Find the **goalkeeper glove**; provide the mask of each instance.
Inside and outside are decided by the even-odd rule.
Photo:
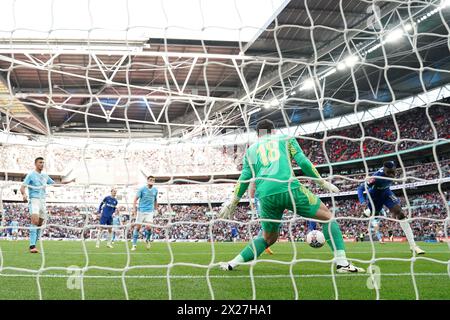
[[[327,190],[332,193],[338,193],[340,190],[336,186],[329,182],[325,180],[322,180],[318,182],[323,189]]]
[[[234,196],[233,199],[225,203],[219,213],[219,218],[224,219],[230,219],[233,217],[234,213],[235,210],[238,204],[240,199],[238,197]]]

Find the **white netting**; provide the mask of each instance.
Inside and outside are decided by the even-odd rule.
[[[130,299],[128,279],[136,278],[165,279],[168,299],[174,298],[173,279],[206,279],[209,297],[214,299],[216,294],[212,280],[223,277],[214,273],[219,264],[217,242],[230,240],[229,228],[236,225],[242,240],[248,241],[258,233],[260,221],[248,205],[248,195],[243,198],[233,221],[220,221],[216,216],[220,204],[231,196],[246,146],[255,141],[254,125],[258,119],[275,118],[280,132],[295,136],[306,154],[324,176],[340,188],[340,194],[325,194],[306,176],[300,180],[329,205],[346,238],[355,240],[361,232],[369,235],[371,259],[350,258],[371,267],[381,261],[410,262],[410,274],[384,273],[388,276],[411,277],[415,298],[421,298],[415,277],[429,273],[415,270],[417,260],[446,266],[450,276],[450,262],[424,256],[378,258],[370,225],[373,218],[361,218],[356,203],[356,188],[378,168],[385,159],[395,159],[401,173],[394,181],[393,190],[400,190],[403,209],[417,236],[424,239],[434,232],[436,237],[448,242],[450,161],[448,157],[450,77],[448,57],[450,48],[449,1],[260,1],[145,1],[119,1],[114,5],[92,0],[62,4],[58,1],[5,1],[0,15],[0,106],[2,125],[0,155],[2,232],[5,237],[11,221],[19,221],[19,237],[27,239],[29,219],[19,191],[24,175],[32,169],[33,159],[42,155],[46,161],[46,171],[59,182],[75,178],[77,183],[47,188],[49,219],[42,228],[39,268],[6,265],[0,250],[0,277],[35,277],[39,298],[45,298],[42,279],[68,276],[57,272],[78,272],[82,300],[86,298],[85,279],[120,279],[125,299]],[[125,246],[126,261],[119,267],[92,264],[91,240],[97,237],[99,223],[91,214],[114,184],[118,190],[119,212],[124,222],[117,234],[118,240],[130,241],[132,204],[136,189],[150,173],[158,178],[160,213],[152,224],[153,240],[167,243],[167,264],[135,263],[129,245]],[[331,277],[335,299],[340,297],[333,260],[303,258],[296,244],[305,238],[307,219],[288,212],[284,217],[279,237],[292,243],[292,258],[287,261],[265,257],[251,262],[248,274],[232,276],[251,279],[251,298],[257,298],[258,279],[288,277],[292,283],[293,298],[299,299],[299,280],[310,277]],[[81,240],[84,265],[55,267],[46,265],[47,239]],[[173,241],[210,242],[209,263],[183,262],[175,258]],[[294,268],[307,262],[331,264],[330,275],[297,274]],[[254,269],[259,263],[288,266],[289,275],[256,275]],[[403,236],[398,221],[389,216],[382,219],[384,233],[391,232],[393,237]],[[184,275],[173,271],[178,267],[190,267],[205,270],[205,275]],[[133,270],[166,269],[165,275],[135,275]],[[370,273],[377,298],[381,296],[375,271]],[[85,274],[93,271],[104,271],[110,274]]]

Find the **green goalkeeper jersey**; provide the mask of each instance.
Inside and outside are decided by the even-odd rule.
[[[259,138],[260,139],[249,147],[244,155],[242,172],[235,188],[235,195],[237,195],[240,199],[247,189],[251,178],[255,178],[256,189],[260,198],[275,194],[287,192],[290,188],[291,190],[300,187],[300,183],[295,176],[292,168],[291,159],[295,160],[302,170],[304,175],[309,177],[320,178],[319,174],[313,165],[305,155],[294,137],[290,137],[286,135],[274,135],[270,134]]]

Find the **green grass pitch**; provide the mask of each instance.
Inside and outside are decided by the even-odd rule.
[[[276,255],[270,256],[263,254],[255,266],[243,266],[231,272],[224,272],[215,267],[209,270],[210,287],[207,280],[208,264],[229,260],[244,247],[246,243],[214,243],[214,261],[211,243],[170,243],[170,252],[168,243],[153,243],[149,251],[142,242],[138,244],[138,250],[127,255],[124,241],[116,243],[114,249],[108,249],[103,241],[101,248],[96,249],[94,241],[86,241],[87,257],[84,252],[82,242],[62,241],[43,241],[44,253],[34,255],[27,253],[27,241],[1,241],[0,299],[39,299],[39,286],[43,299],[81,299],[84,290],[84,299],[126,299],[122,278],[122,269],[126,266],[130,267],[124,276],[129,299],[169,299],[169,290],[173,299],[212,299],[211,290],[215,299],[252,299],[255,291],[256,299],[295,299],[294,285],[297,289],[299,299],[335,299],[337,294],[339,299],[377,299],[376,291],[367,287],[368,275],[336,275],[334,287],[332,276],[331,254],[328,248],[313,249],[302,243],[295,243],[297,259],[318,259],[323,262],[300,261],[293,264],[274,263],[269,261],[288,262],[294,260],[294,245],[290,243],[277,243],[272,247]],[[419,299],[450,299],[450,250],[446,243],[419,243],[427,251],[427,255],[418,257],[412,266],[409,260],[412,256],[406,243],[389,243],[382,245],[375,243],[375,258],[380,259],[374,263],[381,270],[379,299],[415,299],[414,278]],[[370,260],[373,256],[370,242],[346,244],[349,259]],[[57,268],[71,266],[90,267],[84,274],[83,289],[77,289],[76,273]],[[37,276],[28,270],[38,270],[42,265],[45,269]],[[360,266],[367,268],[369,264],[355,261]],[[254,291],[252,288],[251,273],[254,280]],[[171,263],[175,264],[170,269],[166,266]],[[201,267],[188,265],[198,263]],[[400,260],[385,260],[393,257]],[[413,270],[415,278],[410,275]]]

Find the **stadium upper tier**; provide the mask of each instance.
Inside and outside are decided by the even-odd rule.
[[[132,139],[128,145],[94,144],[87,140],[85,145],[72,146],[52,143],[46,145],[33,143],[25,144],[3,144],[0,148],[0,172],[27,172],[33,168],[33,158],[43,155],[46,159],[46,168],[47,172],[64,176],[70,173],[80,181],[111,183],[137,183],[145,175],[150,174],[161,176],[238,172],[246,145],[231,145],[221,146],[217,144],[185,143],[171,144],[145,143]],[[336,163],[406,150],[421,146],[430,145],[432,141],[441,143],[450,140],[450,119],[447,115],[449,107],[441,105],[434,105],[428,108],[417,108],[394,116],[389,115],[383,118],[361,124],[362,128],[358,125],[328,131],[325,138],[324,132],[298,138],[301,146],[308,158],[316,165],[328,163],[326,155],[331,163]]]

